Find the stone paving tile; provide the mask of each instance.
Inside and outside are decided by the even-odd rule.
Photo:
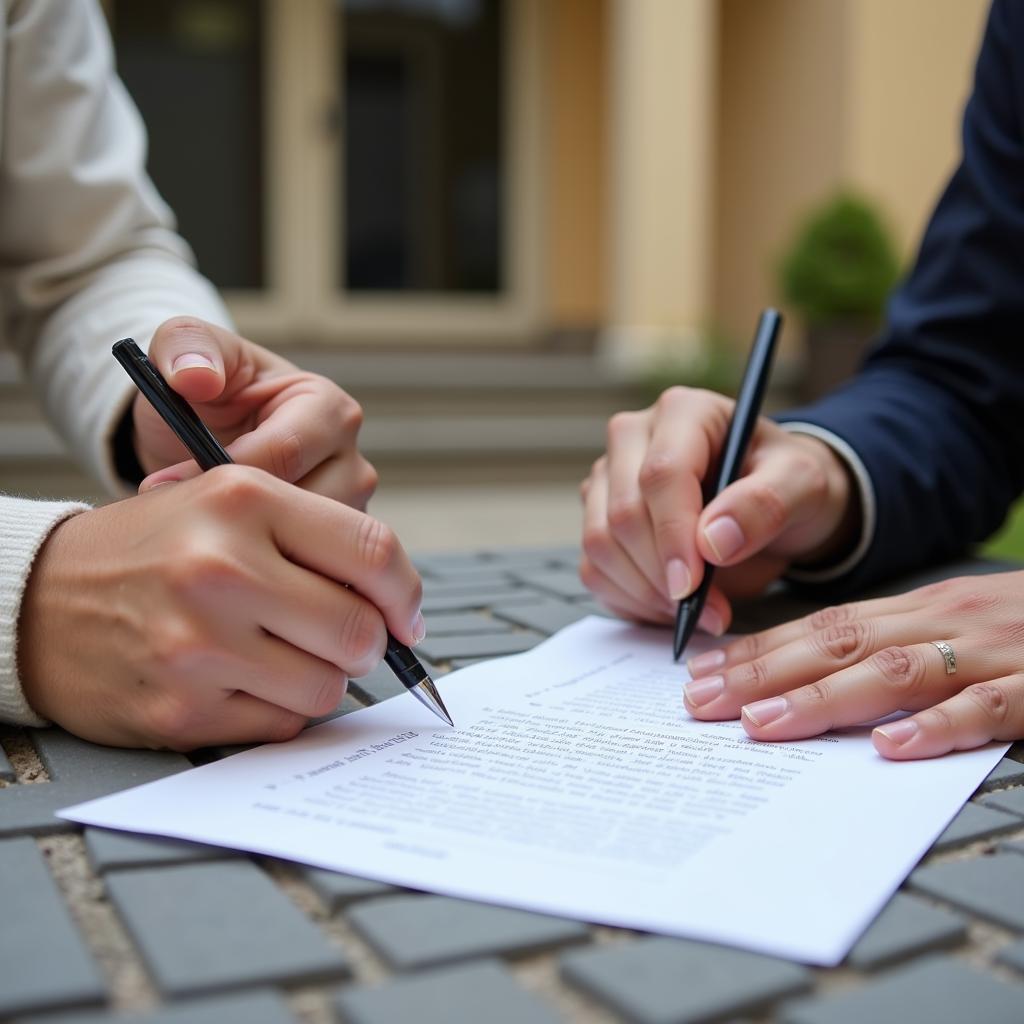
[[[327,910],[332,913],[354,901],[401,890],[387,884],[339,872],[315,868],[302,868],[302,874],[320,899]]]
[[[485,564],[489,560],[487,555],[482,552],[433,552],[416,554],[412,556],[413,563],[420,572],[441,573],[463,569],[470,569]]]
[[[1024,786],[1009,789],[996,791],[985,795],[979,798],[981,802],[987,806],[994,807],[1024,817]]]
[[[96,796],[139,785],[192,767],[188,759],[180,754],[164,751],[122,749],[92,744],[57,728],[32,730],[32,741],[51,779],[59,781],[73,780],[77,782],[88,780]]]
[[[579,562],[581,553],[579,544],[569,544],[553,547],[539,547],[533,546],[488,548],[483,554],[491,561],[512,564],[540,563],[556,567],[575,569]]]
[[[886,974],[865,986],[834,996],[800,1001],[783,1008],[778,1017],[780,1024],[887,1024],[901,1022],[924,1022],[934,1024],[1020,1024],[1024,1005],[1024,987],[1007,983],[969,967],[950,957],[932,957]]]
[[[359,679],[350,680],[349,687],[351,694],[370,705],[392,697],[409,693],[388,666],[382,662],[366,676]],[[426,659],[417,648],[417,655],[427,672],[436,680],[444,676],[445,672]]]
[[[1000,844],[1000,850],[1024,855],[1024,841],[1019,840],[1015,841],[1004,842]]]
[[[490,633],[509,629],[510,625],[478,612],[466,612],[435,615],[426,619],[427,635],[435,637],[458,635],[468,635],[476,633]]]
[[[423,577],[425,586],[469,584],[467,585],[503,583],[507,582],[509,567],[502,563],[488,561],[474,565],[452,568],[435,566]],[[534,568],[541,572],[544,567],[533,563]]]
[[[979,787],[978,792],[987,792],[1000,787],[1024,784],[1024,764],[1005,756],[995,767]]]
[[[556,1024],[561,1019],[537,997],[522,988],[510,972],[500,963],[484,961],[471,964],[428,971],[390,981],[378,987],[358,987],[340,991],[335,1002],[340,1020],[346,1024],[479,1024]]]
[[[512,589],[497,589],[483,593],[468,595],[437,595],[425,594],[422,605],[423,613],[428,617],[433,614],[447,612],[488,608],[497,603],[508,604],[537,602],[539,595],[537,591],[525,587]]]
[[[79,830],[80,826],[54,817],[54,812],[60,808],[128,788],[190,768],[191,764],[183,755],[167,752],[118,749],[91,744],[56,728],[30,731],[30,736],[52,781],[8,786],[0,790],[0,837],[39,835]]]
[[[161,837],[146,836],[91,827],[85,829],[85,843],[89,861],[96,873],[103,874],[108,871],[198,861],[228,859],[239,855],[233,851],[225,848]]]
[[[631,1024],[691,1024],[755,1011],[780,998],[801,993],[811,987],[814,978],[810,971],[796,964],[764,956],[693,941],[654,937],[563,954],[560,963],[562,977],[625,1017]]]
[[[961,943],[967,936],[967,921],[945,909],[936,907],[903,893],[897,893],[854,946],[847,958],[848,964],[856,968],[868,970],[919,954],[946,948]]]
[[[1023,823],[1019,817],[991,807],[987,807],[975,802],[968,802],[938,838],[932,848],[932,852],[941,852],[975,841],[992,837],[1021,828]]]
[[[183,1000],[147,1013],[119,1014],[115,1017],[105,1012],[63,1014],[45,1017],[45,1024],[110,1024],[111,1020],[119,1024],[297,1024],[297,1019],[291,1012],[281,994],[272,990],[264,990],[194,999]]]
[[[482,956],[523,954],[585,939],[590,935],[587,926],[571,920],[441,896],[417,894],[364,902],[348,910],[347,917],[352,924],[389,963],[398,969],[418,968]]]
[[[450,667],[453,672],[463,668],[478,664],[482,662],[492,660],[491,658],[454,658],[449,663]]]
[[[1024,859],[1009,853],[991,855],[919,868],[909,878],[910,887],[994,922],[1019,931],[1024,931]]]
[[[257,985],[310,982],[346,976],[349,970],[342,955],[280,889],[252,863],[241,859],[230,862],[180,865],[109,873],[106,877],[107,891],[141,952],[161,993],[170,997]]]
[[[512,605],[500,604],[493,607],[492,612],[497,617],[519,626],[527,628],[546,635],[550,635],[588,615],[588,611],[578,605],[557,600],[549,599],[534,604]]]
[[[1000,963],[1010,967],[1024,974],[1024,938],[1001,949],[996,959]]]
[[[517,573],[519,579],[538,590],[564,598],[591,597],[590,592],[581,581],[575,570],[553,570],[542,573]]]
[[[0,747],[0,781],[14,782],[16,774],[2,747]]]
[[[8,1019],[15,1014],[51,1009],[79,1007],[101,1003],[106,996],[103,981],[50,873],[44,857],[32,839],[14,839],[0,842],[0,876],[3,894],[0,898],[0,1018]]]
[[[494,594],[511,593],[524,589],[520,581],[506,578],[497,573],[488,578],[464,582],[451,582],[424,580],[424,607],[425,611],[430,599],[452,597],[466,597],[474,599]]]
[[[425,654],[427,658],[433,661],[445,661],[455,658],[475,658],[492,657],[523,652],[532,648],[543,639],[543,635],[530,631],[520,632],[494,632],[486,634],[432,638],[428,635],[417,649]]]

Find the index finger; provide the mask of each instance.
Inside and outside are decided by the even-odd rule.
[[[640,471],[640,484],[650,516],[658,557],[670,580],[679,575],[679,570],[673,567],[681,563],[688,578],[684,593],[673,593],[672,597],[684,597],[698,586],[703,576],[704,563],[696,547],[697,522],[702,511],[704,487],[711,465],[721,448],[728,426],[730,406],[728,400],[712,393],[681,387],[673,387],[665,391],[658,400],[647,453]]]
[[[274,542],[284,557],[326,577],[350,585],[381,612],[391,633],[404,643],[415,646],[425,634],[421,610],[423,583],[392,529],[373,517],[325,497],[284,484],[265,474],[259,474],[276,494],[277,500],[264,504]]]

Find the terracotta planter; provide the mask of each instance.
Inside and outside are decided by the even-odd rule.
[[[877,326],[876,322],[860,319],[849,319],[816,324],[807,326],[805,336],[806,350],[803,375],[802,396],[805,400],[812,400],[822,396],[855,374],[862,360],[875,337]]]

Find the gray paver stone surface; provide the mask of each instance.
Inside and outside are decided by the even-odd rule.
[[[1024,817],[1024,787],[1015,787],[1010,789],[1000,790],[986,794],[978,799],[987,806],[994,807]]]
[[[814,981],[810,971],[793,963],[751,953],[687,940],[652,937],[626,943],[566,953],[561,959],[561,976],[636,1024],[695,1024],[753,1011],[777,999],[806,991]]]
[[[461,636],[439,637],[435,638],[428,636],[416,649],[432,661],[444,661],[455,658],[486,658],[518,653],[528,650],[544,639],[543,635],[532,631],[521,632],[498,632]]]
[[[113,1020],[118,1024],[297,1024],[297,1018],[292,1014],[282,996],[275,991],[265,990],[183,1000],[149,1012],[117,1015]],[[103,1011],[46,1016],[45,1024],[110,1024],[112,1017]]]
[[[108,891],[130,934],[139,946],[161,993],[173,996],[276,983],[294,983],[342,977],[348,973],[343,956],[270,878],[246,859],[228,862],[180,865],[109,873],[106,877]]]
[[[1023,939],[1002,948],[997,957],[997,961],[1018,971],[1024,974],[1024,939]]]
[[[897,893],[852,949],[847,959],[850,965],[860,969],[872,969],[919,953],[938,950],[960,943],[967,937],[967,921],[955,914],[903,893]]]
[[[354,988],[342,991],[335,1001],[341,1019],[346,1024],[511,1024],[555,1024],[561,1019],[537,997],[525,990],[502,964],[484,961],[471,964],[432,970],[390,981],[378,987]]]
[[[1024,841],[1018,840],[1000,843],[1000,849],[1011,853],[1024,854]]]
[[[1011,758],[1003,757],[979,787],[979,792],[986,792],[999,787],[1024,784],[1024,764]]]
[[[535,590],[525,588],[498,588],[485,592],[471,594],[436,594],[426,593],[421,606],[426,617],[437,613],[488,608],[498,603],[505,605],[517,603],[535,603],[540,596]]]
[[[993,807],[988,807],[976,802],[968,802],[938,838],[932,848],[932,852],[940,852],[983,839],[989,838],[1021,828],[1022,823],[1019,817]]]
[[[575,598],[590,597],[590,592],[582,582],[575,570],[554,570],[549,572],[539,573],[528,572],[517,574],[519,579],[538,590],[564,598]]]
[[[578,605],[552,599],[533,604],[513,605],[496,605],[493,609],[494,615],[511,623],[530,629],[546,635],[550,635],[586,616],[589,612]]]
[[[876,981],[840,995],[801,1001],[783,1009],[779,1019],[782,1024],[910,1024],[915,1021],[927,1024],[1020,1024],[1024,1005],[1024,986],[1011,985],[947,957],[933,957],[883,975]]]
[[[348,911],[347,918],[386,960],[399,969],[417,968],[477,957],[499,954],[521,954],[585,939],[589,936],[588,927],[578,922],[524,911],[434,895],[407,895],[360,903]]]
[[[480,633],[490,633],[509,630],[511,625],[479,612],[465,612],[443,613],[429,617],[426,621],[427,635],[436,637]]]
[[[1024,859],[1011,853],[1001,853],[993,855],[923,867],[912,873],[909,880],[910,887],[1012,929],[1024,932]]]
[[[34,841],[24,838],[0,841],[0,878],[3,882],[0,904],[0,1018],[7,1019],[15,1014],[50,1009],[87,1006],[101,1002],[106,997],[103,981],[49,871],[45,859]]]
[[[302,873],[326,908],[332,913],[339,908],[357,900],[392,892],[401,891],[388,884],[343,873],[315,868],[303,868]]]
[[[225,848],[167,838],[148,836],[97,828],[86,828],[85,833],[86,849],[90,863],[99,875],[112,870],[197,861],[226,859],[237,856],[235,852]]]

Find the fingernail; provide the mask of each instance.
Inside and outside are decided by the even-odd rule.
[[[724,516],[715,520],[704,529],[704,535],[716,556],[721,561],[725,561],[742,548],[745,543],[745,538],[739,525],[735,519],[729,516]]]
[[[724,679],[721,675],[690,682],[684,685],[684,694],[687,701],[695,707],[699,707],[709,703],[724,691]]]
[[[742,713],[754,726],[762,727],[772,723],[784,715],[789,709],[789,702],[787,698],[780,696],[752,703],[742,708]]]
[[[711,635],[718,637],[724,633],[725,629],[724,623],[721,617],[717,611],[709,607],[705,607],[698,621],[698,626]]]
[[[721,649],[716,649],[697,656],[687,661],[687,666],[692,676],[696,677],[714,670],[724,665],[726,661],[726,652]]]
[[[422,642],[426,635],[426,628],[424,618],[422,613],[418,613],[413,623],[412,629],[413,639],[413,646],[417,645]]]
[[[175,358],[171,368],[173,374],[189,368],[202,368],[212,370],[216,370],[216,366],[210,357],[200,353],[185,353]]]
[[[874,731],[881,734],[887,739],[898,745],[903,745],[914,737],[919,731],[919,725],[913,718],[901,720],[877,727]]]
[[[666,566],[666,578],[669,597],[674,601],[680,600],[688,595],[692,591],[691,580],[691,575],[685,563],[680,559],[673,558],[669,560]]]

